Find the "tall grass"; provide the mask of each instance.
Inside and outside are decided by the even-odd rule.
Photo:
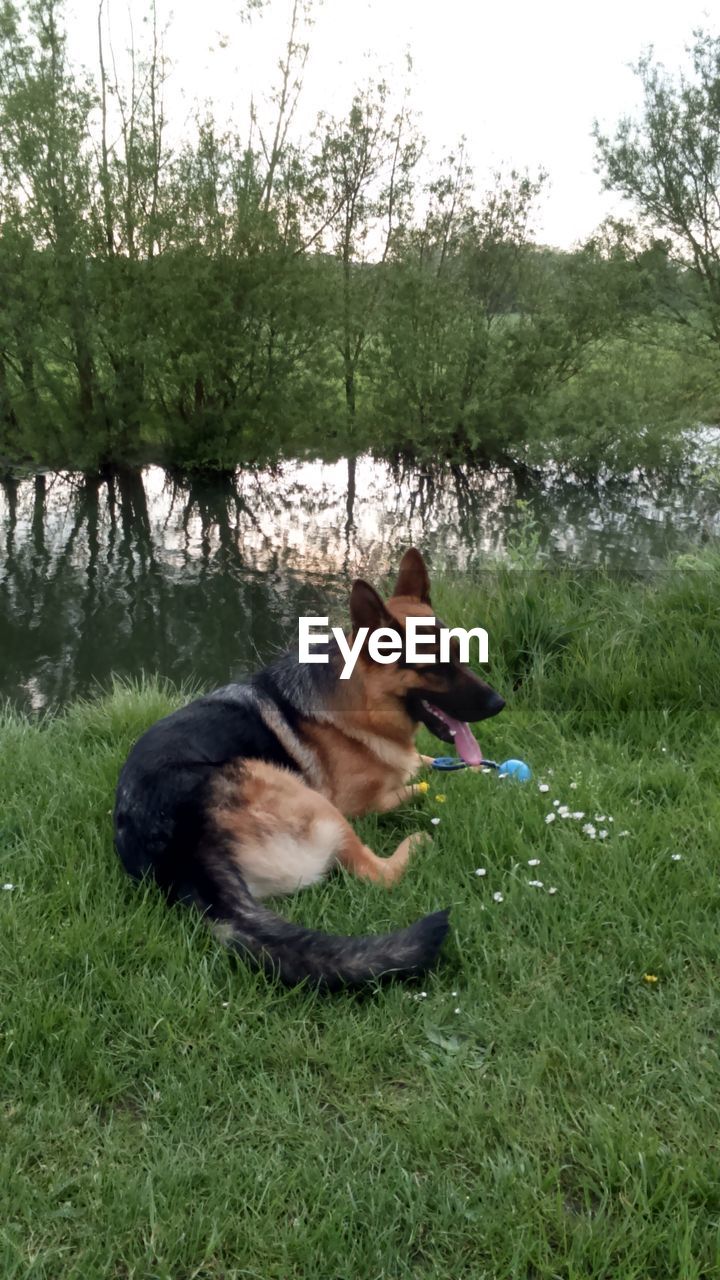
[[[359,823],[363,836],[382,853],[416,827],[433,831],[434,843],[391,894],[341,875],[281,906],[286,915],[334,931],[384,930],[451,903],[453,930],[440,967],[423,984],[327,999],[274,986],[223,951],[190,912],[166,909],[151,889],[139,890],[124,879],[111,848],[110,810],[117,771],[133,739],[183,696],[157,683],[116,687],[108,697],[35,724],[7,711],[0,731],[0,883],[0,964],[3,977],[0,1274],[7,1278],[132,1277],[164,1280],[389,1278],[701,1280],[720,1275],[719,1070],[720,748],[720,565],[670,571],[648,580],[510,570],[441,584],[435,602],[445,620],[489,627],[493,683],[508,695],[508,709],[478,731],[486,755],[526,757],[536,778],[525,786],[476,775],[432,775],[428,796],[400,812]],[[557,817],[556,798],[584,819]]]

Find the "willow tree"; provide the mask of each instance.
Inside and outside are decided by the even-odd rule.
[[[170,237],[170,221],[167,203],[167,171],[173,157],[167,146],[164,90],[169,71],[154,0],[145,19],[147,36],[139,43],[129,16],[129,46],[122,64],[117,54],[104,0],[100,0],[97,13],[99,124],[95,135],[94,229],[99,340],[104,368],[112,451],[123,457],[138,452],[138,437],[148,412],[148,381],[155,373],[155,332],[159,321],[154,264]]]
[[[651,239],[659,235],[664,237],[667,257],[680,269],[673,274],[674,288],[664,298],[676,319],[695,328],[716,344],[720,344],[720,38],[699,30],[690,51],[690,70],[673,78],[647,53],[634,68],[642,86],[643,106],[638,118],[623,117],[612,135],[604,134],[596,124],[595,133],[600,167],[606,188],[620,193],[634,204]]]
[[[422,144],[407,105],[392,113],[387,86],[382,81],[355,95],[347,115],[341,119],[321,115],[316,136],[315,177],[315,206],[311,212],[321,229],[313,238],[328,245],[340,270],[340,294],[336,333],[341,360],[348,435],[352,445],[355,435],[358,368],[372,335],[384,278],[383,270],[394,241],[408,222],[412,208],[413,172],[421,154]]]
[[[520,432],[509,406],[513,380],[513,355],[527,302],[529,245],[528,222],[541,182],[520,174],[498,175],[479,200],[475,195],[473,178],[461,147],[445,159],[438,177],[429,184],[424,194],[425,215],[422,221],[406,228],[397,239],[390,259],[386,293],[381,313],[380,347],[373,371],[375,416],[395,438],[400,453],[494,462],[507,459],[508,448]]]
[[[0,174],[5,244],[9,238],[18,249],[17,271],[24,273],[26,284],[9,302],[28,312],[10,317],[10,325],[18,334],[25,325],[38,337],[37,301],[41,298],[43,338],[31,349],[16,350],[26,389],[42,384],[62,415],[72,422],[76,441],[85,429],[102,421],[102,406],[98,392],[92,328],[92,293],[87,265],[92,246],[90,225],[91,179],[88,143],[89,117],[95,100],[91,86],[69,68],[59,0],[31,0],[22,14],[11,0],[5,0],[0,17]]]

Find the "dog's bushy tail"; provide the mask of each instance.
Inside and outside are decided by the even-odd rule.
[[[214,859],[209,849],[203,858],[208,880],[196,896],[197,904],[212,920],[220,937],[230,946],[245,954],[290,987],[306,981],[329,992],[344,987],[357,987],[378,979],[390,977],[409,977],[423,972],[434,963],[449,929],[448,910],[437,911],[419,920],[409,927],[387,935],[353,936],[330,935],[291,923],[266,908],[252,896],[239,869],[224,859]]]

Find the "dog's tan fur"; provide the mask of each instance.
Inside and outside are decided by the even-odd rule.
[[[406,868],[412,849],[426,837],[418,833],[403,840],[390,858],[382,859],[362,843],[340,811],[323,795],[309,787],[291,771],[253,760],[240,767],[226,770],[215,788],[215,820],[219,829],[232,837],[232,856],[242,871],[248,887],[257,899],[294,892],[317,882],[337,863],[359,877],[388,885],[395,882]]]

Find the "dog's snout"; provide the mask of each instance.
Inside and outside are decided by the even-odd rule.
[[[503,697],[495,691],[491,691],[486,706],[486,716],[489,718],[499,713],[506,705]]]

